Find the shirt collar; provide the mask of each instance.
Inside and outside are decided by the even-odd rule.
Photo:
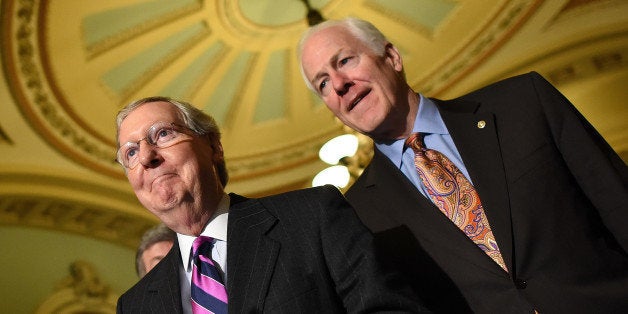
[[[228,215],[228,211],[230,204],[230,198],[228,194],[224,194],[219,203],[215,212],[201,233],[202,236],[212,237],[212,238],[226,242],[227,238]],[[183,265],[188,265],[191,254],[192,243],[197,238],[194,236],[186,235],[177,233],[177,234]]]
[[[419,105],[417,114],[414,121],[413,129],[413,133],[419,132],[429,134],[448,134],[448,131],[434,102],[430,99],[419,94]],[[401,165],[405,139],[399,139],[397,140],[381,141],[375,142],[375,146],[395,164],[395,166],[400,167]]]
[[[448,134],[448,130],[447,130],[436,105],[431,99],[424,97],[420,94],[420,103],[416,119],[415,118],[413,129],[413,133],[417,132],[431,134],[439,134],[443,135]]]

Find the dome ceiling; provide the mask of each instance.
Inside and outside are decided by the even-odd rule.
[[[0,49],[2,66],[0,85],[0,239],[15,251],[0,262],[10,284],[1,292],[5,300],[21,300],[26,293],[36,300],[44,300],[62,273],[48,270],[40,279],[23,280],[32,250],[12,245],[30,239],[49,239],[48,247],[65,247],[49,266],[61,269],[74,258],[94,259],[103,265],[125,263],[126,259],[106,246],[97,258],[80,246],[94,248],[101,240],[132,254],[143,232],[158,220],[140,206],[114,157],[116,149],[114,119],[119,108],[140,97],[163,95],[186,100],[215,117],[223,131],[223,144],[231,177],[227,189],[251,197],[309,186],[314,175],[327,166],[318,159],[318,149],[329,139],[346,131],[325,107],[305,86],[300,76],[295,49],[299,36],[307,27],[308,6],[327,20],[352,16],[371,20],[401,51],[409,83],[418,91],[433,97],[448,99],[501,78],[533,70],[541,73],[566,95],[624,159],[628,160],[628,33],[628,2],[624,0],[275,0],[130,0],[82,1],[0,0]],[[23,309],[18,302],[0,301],[0,307],[12,313],[33,313],[38,301]],[[107,272],[107,280],[115,284],[135,281],[128,272]],[[124,287],[115,287],[120,294]]]
[[[4,85],[0,88],[2,104],[0,123],[1,166],[5,218],[20,222],[21,212],[33,209],[26,200],[34,198],[42,202],[40,215],[60,215],[63,211],[49,208],[77,208],[96,215],[73,215],[102,228],[101,236],[130,244],[155,219],[139,206],[114,156],[116,151],[114,117],[122,106],[141,97],[160,95],[183,99],[214,116],[223,130],[223,144],[231,177],[227,190],[253,196],[308,186],[314,174],[325,167],[316,154],[325,141],[344,132],[342,127],[320,101],[306,89],[299,72],[295,49],[299,36],[307,27],[308,5],[327,19],[353,16],[371,20],[401,51],[408,80],[413,87],[431,97],[449,98],[503,77],[531,70],[539,71],[565,92],[583,100],[581,109],[619,153],[627,151],[625,88],[628,53],[627,2],[618,0],[560,1],[527,0],[465,1],[441,0],[296,0],[208,0],[148,1],[144,0],[70,1],[2,0],[2,58]],[[138,223],[123,224],[131,217]],[[133,231],[112,233],[111,229]],[[606,89],[602,97],[595,92]]]
[[[189,101],[215,118],[223,130],[223,142],[233,185],[241,184],[248,192],[261,192],[296,182],[301,184],[309,179],[314,168],[320,167],[316,152],[324,141],[341,132],[339,126],[320,102],[305,88],[299,73],[295,50],[299,35],[306,27],[307,6],[301,1],[220,0],[216,1],[181,0],[177,1],[109,1],[105,3],[77,1],[15,1],[9,3],[8,43],[12,49],[6,57],[6,64],[18,103],[34,129],[57,150],[83,167],[119,179],[124,178],[121,169],[114,161],[115,145],[114,117],[118,109],[133,100],[147,96],[164,95]],[[403,54],[410,83],[431,95],[441,94],[491,53],[536,10],[542,1],[454,1],[442,0],[420,1],[330,1],[312,1],[311,5],[327,18],[355,16],[369,19],[386,33]],[[264,188],[253,187],[264,179]]]

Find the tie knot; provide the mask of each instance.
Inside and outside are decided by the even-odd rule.
[[[196,256],[199,254],[209,256],[211,256],[206,254],[211,251],[213,244],[213,238],[204,236],[198,236],[194,241],[192,246],[193,248],[193,255]]]
[[[406,139],[405,144],[406,147],[409,147],[416,151],[416,150],[420,150],[424,148],[423,139],[424,138],[424,134],[420,133],[416,132],[418,133],[413,133]]]

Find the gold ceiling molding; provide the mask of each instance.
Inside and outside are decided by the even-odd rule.
[[[156,1],[101,2],[75,7],[71,3],[34,0],[2,0],[2,41],[6,50],[2,60],[14,100],[32,129],[50,146],[68,159],[87,169],[123,181],[124,177],[121,167],[116,163],[113,119],[118,108],[128,99],[163,93],[189,101],[205,111],[220,117],[227,164],[233,183],[246,183],[283,176],[281,185],[288,186],[307,177],[296,173],[316,167],[318,148],[328,139],[340,133],[332,114],[306,89],[299,74],[295,48],[300,32],[306,28],[305,8],[301,3],[281,12],[281,18],[273,19],[273,11],[278,2],[216,1],[187,0],[169,4],[168,9],[161,8]],[[502,0],[492,3],[439,0],[434,2],[444,8],[434,16],[418,14],[416,10],[406,10],[396,2],[381,0],[364,0],[354,7],[347,6],[350,0],[317,1],[318,8],[326,18],[340,18],[351,15],[371,20],[397,42],[407,57],[407,71],[410,84],[427,95],[437,97],[459,87],[462,80],[494,56],[507,41],[517,39],[518,33],[531,16],[543,15],[549,6],[554,15],[564,6],[541,0]],[[567,14],[592,5],[620,2],[597,0],[583,5],[572,0]],[[527,61],[519,56],[498,72],[504,73]],[[593,61],[602,64],[617,62],[618,56],[609,55]],[[554,67],[557,78],[569,76],[569,68]],[[495,74],[475,77],[475,81],[493,79]],[[0,143],[9,143],[0,132]],[[133,14],[149,6],[144,14]]]
[[[591,12],[591,10],[598,10],[605,7],[614,5],[614,3],[618,3],[625,0],[569,0],[561,9],[556,16],[555,20],[568,19],[578,15],[587,14]]]
[[[113,293],[111,288],[101,277],[95,266],[90,262],[82,260],[77,260],[70,264],[68,268],[69,272],[68,276],[59,282],[55,288],[55,291],[46,298],[38,307],[34,314],[71,314],[75,313],[104,314],[112,314],[116,313],[116,306],[119,295]]]
[[[39,16],[40,2],[33,0],[22,1],[3,1],[2,15],[3,42],[9,42],[7,52],[3,56],[3,62],[10,80],[9,84],[14,96],[27,120],[41,136],[64,154],[79,164],[116,178],[124,178],[115,160],[114,149],[92,134],[79,127],[76,123],[60,105],[46,77],[44,67],[41,62],[39,39],[42,34]]]
[[[305,163],[318,161],[318,152],[320,148],[329,138],[342,134],[341,126],[329,132],[319,134],[315,137],[306,140],[300,143],[287,146],[272,151],[264,152],[254,155],[232,158],[226,160],[230,179],[235,181],[250,178],[256,176],[277,172],[299,166]]]
[[[0,200],[0,223],[4,225],[11,225],[23,227],[34,227],[66,232],[103,240],[133,249],[137,247],[144,232],[157,223],[154,221],[122,213],[115,209],[97,205],[59,198],[18,194],[2,194]]]
[[[616,71],[622,68],[628,67],[628,45],[613,50],[605,51],[600,51],[592,55],[588,55],[572,61],[557,68],[552,69],[547,72],[548,80],[557,86],[568,83],[573,81],[585,79],[591,77],[610,71]],[[623,36],[628,36],[627,34]]]
[[[235,93],[228,106],[228,110],[224,119],[223,124],[220,125],[221,129],[221,132],[229,132],[229,128],[234,128],[234,122],[238,113],[240,112],[239,108],[244,104],[243,99],[246,94],[246,90],[250,87],[248,86],[251,82],[251,75],[243,77],[240,82]],[[249,69],[254,69],[258,65],[259,59],[259,53],[250,53],[248,60],[246,60],[244,68]],[[214,93],[221,93],[218,90]]]
[[[96,57],[102,53],[112,49],[162,25],[165,21],[174,20],[199,11],[202,7],[202,0],[196,0],[194,1],[188,1],[179,7],[173,9],[158,16],[158,18],[151,18],[127,28],[119,32],[111,33],[106,37],[93,43],[86,44],[87,59],[90,60]],[[95,25],[101,27],[104,25]]]
[[[438,97],[444,93],[485,61],[503,45],[537,10],[545,0],[514,0],[512,1],[506,1],[493,17],[489,18],[484,28],[476,34],[470,42],[465,45],[451,58],[442,62],[442,66],[423,76],[424,79],[414,82],[410,82],[411,86],[418,87],[423,93],[427,94],[431,97]]]
[[[67,232],[103,240],[135,249],[144,231],[153,226],[157,223],[157,219],[145,210],[132,192],[121,190],[116,187],[109,187],[75,178],[61,177],[57,175],[15,172],[5,168],[0,177],[0,224],[18,226],[28,226]]]
[[[285,44],[284,48],[292,48],[296,44],[289,39],[298,37],[303,30],[306,24],[305,17],[307,11],[305,5],[302,5],[302,12],[293,11],[292,17],[288,19],[285,23],[277,25],[271,25],[258,22],[256,23],[243,12],[243,5],[251,6],[251,3],[247,4],[239,3],[242,1],[224,0],[219,0],[215,1],[206,1],[209,12],[213,12],[212,17],[220,19],[225,31],[228,31],[230,36],[244,43],[250,43],[250,41],[259,41],[266,38],[276,40],[278,39]],[[258,46],[263,49],[265,45]],[[277,36],[277,34],[283,34],[283,36]],[[293,1],[298,2],[301,0],[294,0]]]
[[[197,24],[203,29],[192,37],[188,39],[175,50],[171,51],[143,73],[139,78],[126,86],[124,90],[118,93],[111,93],[112,98],[117,99],[122,103],[129,103],[135,100],[137,92],[151,82],[152,78],[160,73],[171,64],[175,62],[191,49],[199,42],[207,38],[211,35],[211,31],[206,23],[201,22]]]
[[[553,49],[546,49],[543,53],[528,59],[522,60],[518,63],[511,63],[509,67],[478,83],[480,87],[503,78],[531,71],[536,71],[543,74],[547,80],[556,86],[579,80],[587,79],[611,71],[617,71],[628,67],[628,32],[624,31],[605,33],[599,37],[583,39],[565,46],[559,46]]]
[[[164,67],[177,63],[181,53],[192,48],[193,43],[202,40],[208,43],[225,39],[227,47],[217,56],[223,63],[226,52],[238,48],[233,38],[223,34],[215,34],[214,27],[223,33],[226,26],[214,19],[223,18],[218,12],[211,12],[211,16],[202,18],[198,16],[214,4],[224,11],[232,5],[231,1],[203,2],[201,13],[191,13],[192,8],[198,8],[198,1],[188,1],[189,5],[175,12],[173,16],[193,15],[185,22],[196,21],[205,25],[205,32],[189,41],[183,48],[179,47],[176,53],[170,53],[166,61],[162,60],[148,72],[144,72],[140,77],[143,81],[136,81],[120,95],[93,95],[94,100],[90,102],[70,97],[71,87],[67,81],[74,71],[90,71],[91,64],[86,62],[97,54],[99,61],[107,57],[102,50],[120,46],[138,38],[141,30],[149,32],[149,24],[142,24],[140,28],[123,32],[118,36],[108,37],[87,47],[88,43],[80,41],[68,46],[51,45],[52,38],[58,39],[59,34],[52,35],[51,12],[54,4],[37,0],[12,1],[3,1],[2,36],[7,48],[2,61],[10,78],[9,82],[14,98],[27,121],[50,146],[78,164],[99,173],[121,180],[125,178],[122,169],[115,161],[115,142],[101,126],[113,124],[113,117],[107,119],[112,100],[121,97],[127,100],[140,93],[146,93],[148,79],[162,74]],[[322,145],[325,136],[335,134],[337,129],[332,123],[302,137],[288,136],[286,144],[279,141],[266,149],[254,149],[254,153],[247,153],[241,146],[226,153],[228,167],[234,181],[294,168],[298,168],[316,160],[318,145]],[[241,128],[246,126],[234,124],[235,116],[241,112],[243,104],[252,102],[249,93],[252,77],[245,76],[227,109],[227,116],[223,128],[228,134],[230,128]],[[287,26],[275,27],[266,35],[280,38],[282,49],[286,50],[287,65],[293,69],[291,49],[294,43],[286,36],[275,36],[288,28],[296,35],[304,21],[291,23]],[[58,70],[74,64],[73,59],[61,64],[58,59],[64,57],[65,49],[88,59],[75,63],[82,66],[64,71]],[[248,72],[255,68],[261,52],[247,46],[252,57],[248,60]],[[88,118],[85,114],[86,107],[103,108],[102,114],[97,117]],[[265,43],[256,34],[250,37],[245,34],[238,35],[243,44],[256,38],[259,43]],[[232,12],[225,15],[244,26],[242,13]],[[91,82],[86,80],[84,89],[104,88],[103,82]],[[301,103],[294,95],[283,94],[284,102]],[[269,124],[260,124],[270,135],[278,132]],[[329,116],[317,110],[318,120]],[[208,87],[199,81],[194,84],[199,89]],[[198,91],[188,90],[194,100]],[[204,77],[209,80],[210,70],[206,70]],[[289,69],[284,69],[286,77],[291,77]],[[264,32],[265,27],[250,25]],[[223,66],[219,75],[227,75]],[[232,138],[235,143],[241,142],[239,138]],[[293,114],[288,107],[285,114]],[[68,30],[72,30],[75,26],[71,23]],[[228,30],[237,33],[239,28]],[[212,93],[221,93],[215,89]],[[76,51],[80,48],[82,53]]]
[[[380,3],[379,2],[366,0],[363,4],[372,11],[387,17],[389,20],[394,21],[398,24],[408,28],[430,40],[434,40],[434,29],[431,29],[427,26],[417,22],[416,18],[411,17],[407,15],[401,14],[399,12]]]
[[[1,126],[0,127],[0,144],[11,145],[13,145],[14,144],[10,137],[8,136]]]

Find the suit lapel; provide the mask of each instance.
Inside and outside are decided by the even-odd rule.
[[[227,287],[228,291],[230,312],[238,313],[248,308],[263,309],[266,296],[281,244],[264,235],[276,224],[277,219],[273,216],[256,200],[249,200],[231,193],[231,204],[229,212],[227,246],[228,280]]]
[[[387,157],[376,149],[374,157],[361,182],[354,188],[363,189],[360,197],[368,197],[371,204],[375,204],[379,210],[385,213],[389,225],[381,226],[380,230],[372,230],[376,232],[400,225],[407,225],[428,252],[436,252],[447,251],[446,255],[434,254],[441,256],[456,256],[496,274],[503,274],[501,268],[497,265],[485,254],[444,215],[440,211],[431,201],[424,197],[400,171],[389,161]],[[441,259],[442,264],[447,262],[446,257]],[[402,191],[412,191],[407,193]]]
[[[460,101],[444,101],[434,100],[437,104],[443,120],[447,127],[459,152],[482,202],[486,214],[499,246],[502,255],[509,270],[513,269],[512,235],[510,206],[508,196],[507,184],[496,126],[496,118],[492,112],[482,112],[480,104]]]
[[[144,301],[144,306],[149,307],[153,313],[182,313],[182,304],[180,288],[179,266],[182,265],[178,241],[174,241],[173,247],[166,256],[155,268],[149,275],[151,279],[147,286],[147,295]]]

